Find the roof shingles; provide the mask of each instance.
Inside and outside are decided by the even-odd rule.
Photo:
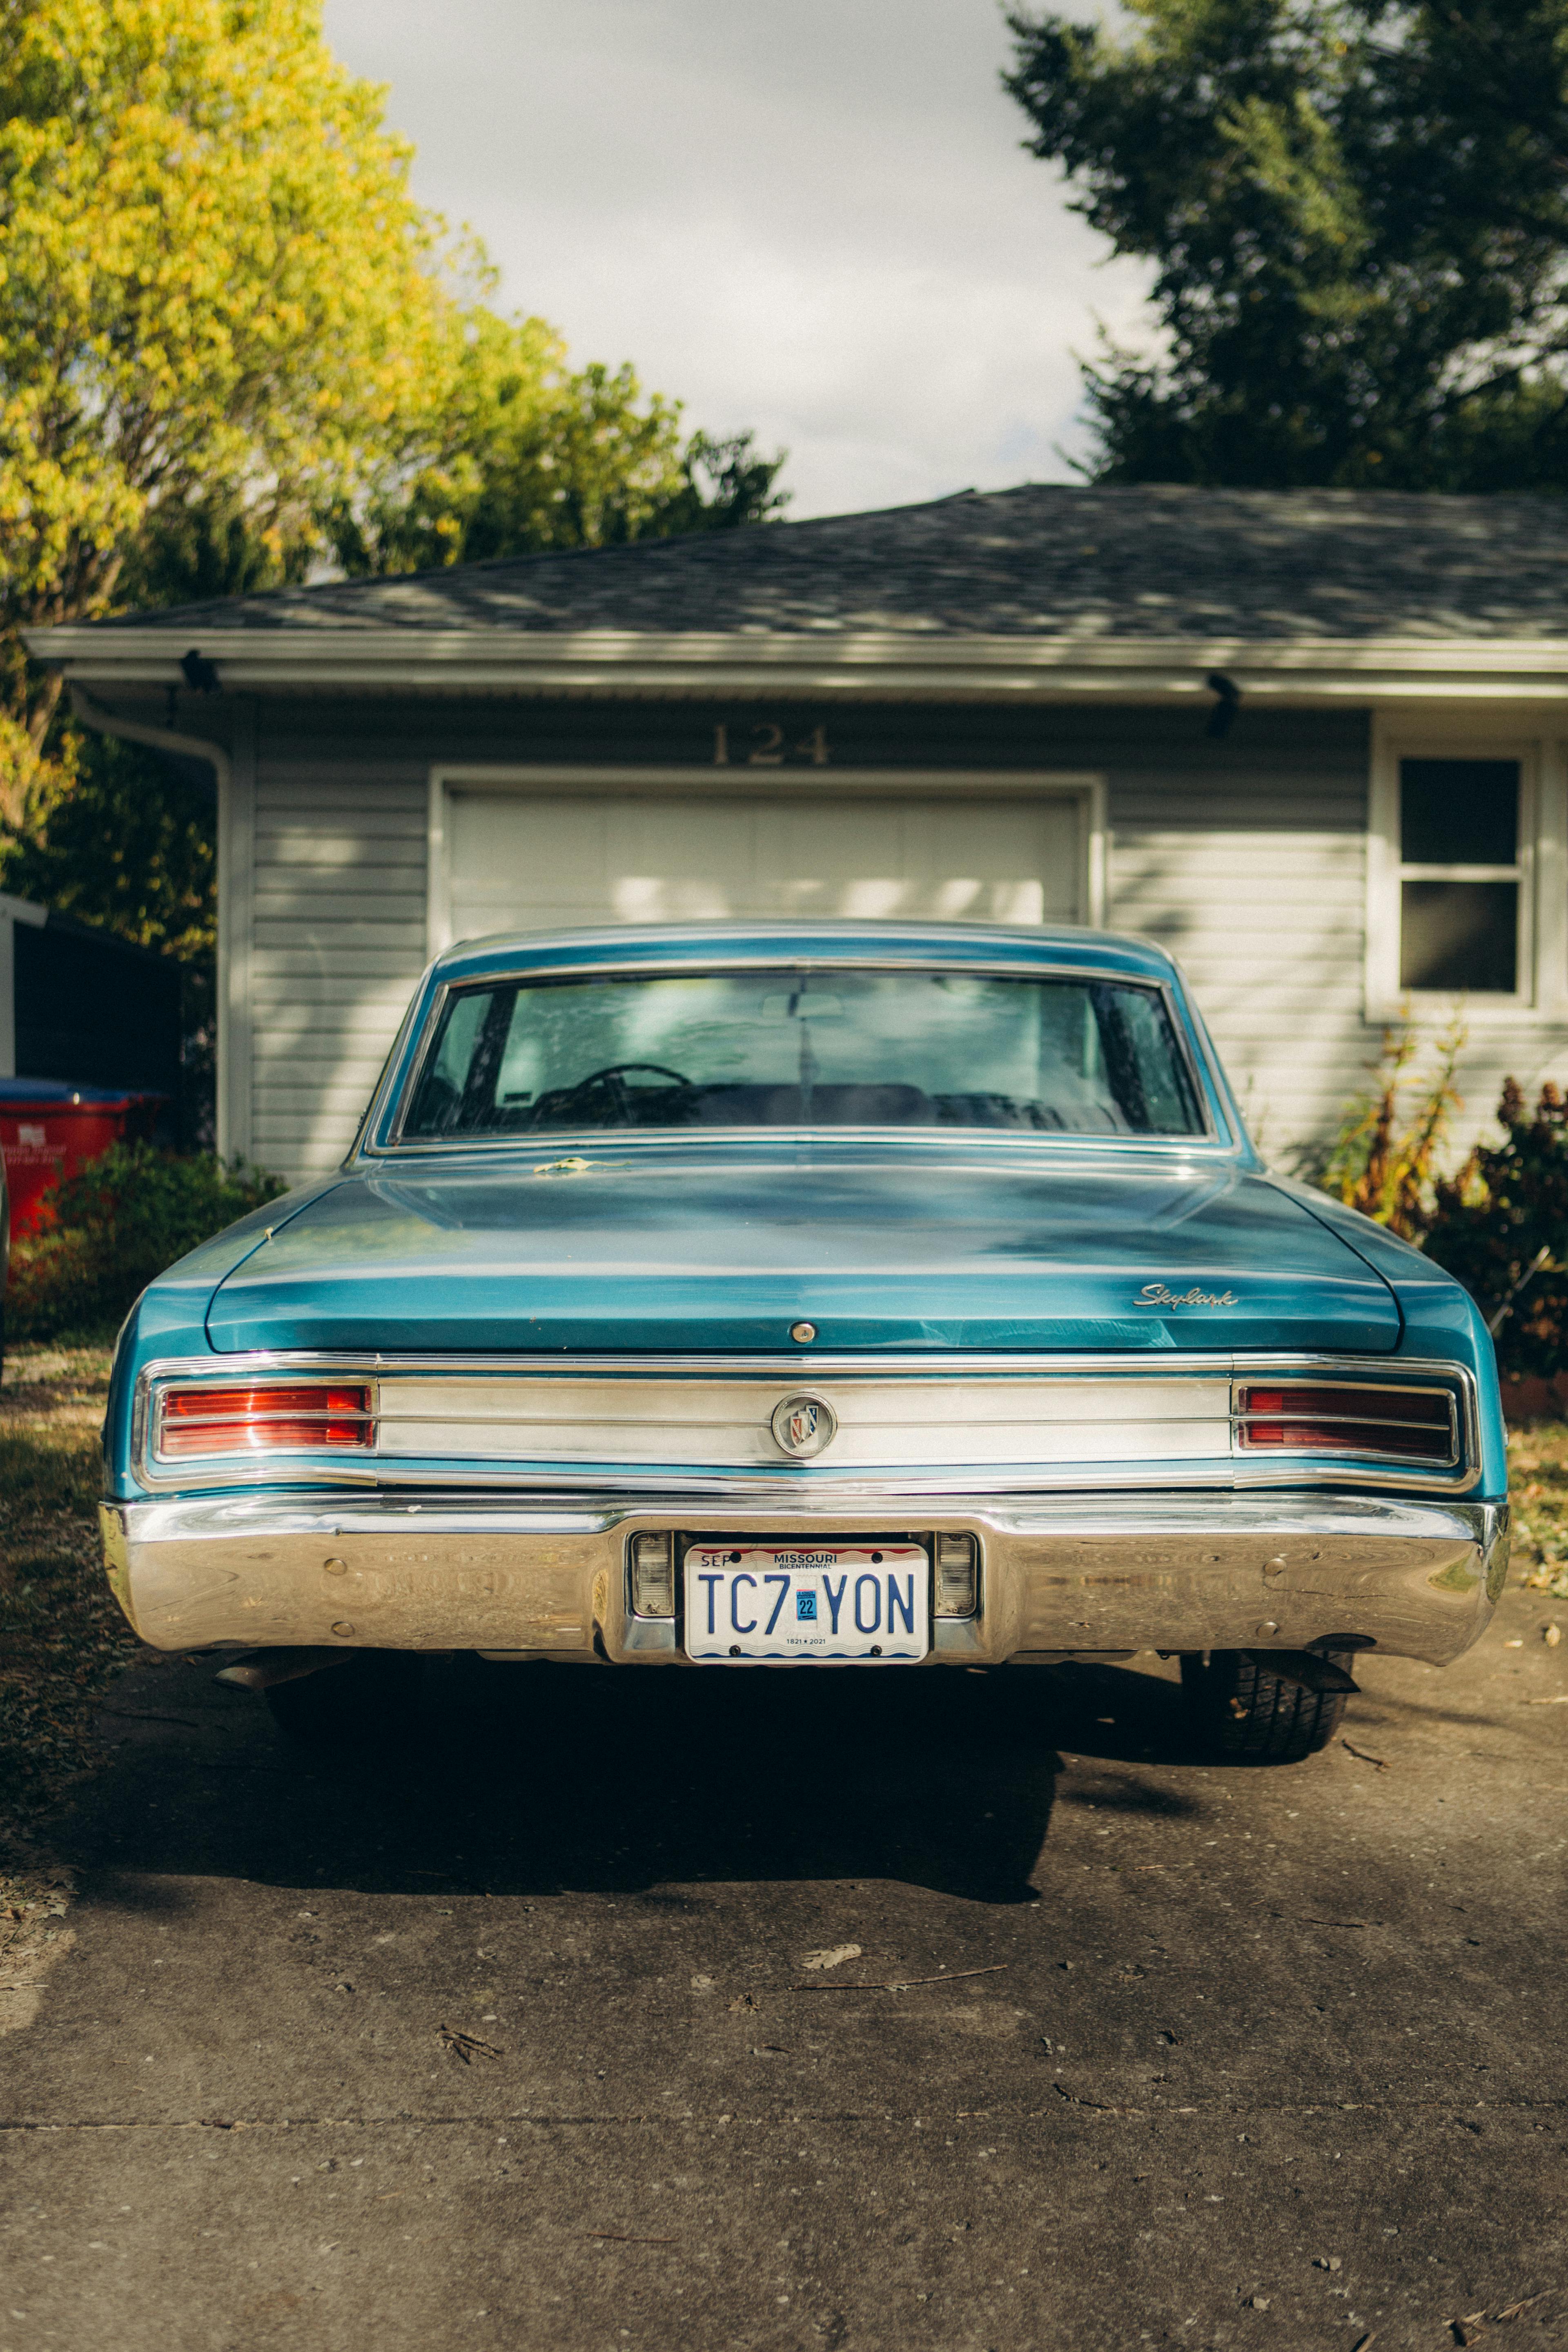
[[[887,510],[453,567],[441,571],[279,590],[102,622],[100,629],[156,626],[209,636],[237,629],[698,633],[736,636],[859,632],[1102,639],[1189,637],[1282,643],[1328,638],[1568,638],[1568,501],[1549,499],[1032,485]]]

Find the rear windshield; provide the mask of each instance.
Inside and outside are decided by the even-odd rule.
[[[1089,1135],[1194,1135],[1203,1125],[1190,1074],[1160,992],[1148,986],[1072,978],[1015,979],[943,971],[784,970],[481,983],[452,992],[416,1077],[402,1131],[404,1140],[657,1128],[975,1127]]]

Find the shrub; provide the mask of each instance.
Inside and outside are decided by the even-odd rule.
[[[5,1305],[6,1336],[19,1340],[103,1332],[118,1324],[146,1284],[192,1248],[286,1189],[282,1180],[238,1162],[229,1168],[211,1154],[178,1155],[138,1142],[115,1145],[72,1177],[62,1179],[44,1197],[54,1222],[40,1232],[21,1235],[14,1244]]]
[[[1514,1079],[1506,1080],[1497,1116],[1504,1136],[1497,1146],[1478,1143],[1452,1178],[1436,1172],[1453,1114],[1463,1107],[1452,1081],[1466,1034],[1458,1016],[1436,1043],[1436,1068],[1425,1079],[1412,1072],[1419,1046],[1407,1024],[1386,1031],[1372,1086],[1350,1104],[1315,1178],[1323,1190],[1425,1249],[1468,1288],[1492,1328],[1501,1368],[1509,1375],[1551,1374],[1568,1368],[1568,1105],[1555,1085],[1544,1085],[1532,1112]]]
[[[1452,1114],[1463,1107],[1452,1079],[1467,1037],[1458,1016],[1436,1043],[1436,1068],[1408,1108],[1405,1097],[1419,1043],[1407,1024],[1386,1029],[1371,1087],[1348,1106],[1317,1180],[1321,1188],[1406,1239],[1420,1243],[1429,1224],[1436,1186],[1436,1168]]]
[[[1544,1085],[1533,1111],[1528,1109],[1521,1089],[1512,1078],[1506,1080],[1497,1117],[1505,1135],[1498,1146],[1478,1145],[1455,1180],[1438,1182],[1424,1240],[1430,1255],[1465,1284],[1495,1328],[1500,1361],[1506,1373],[1551,1375],[1568,1365],[1568,1105],[1554,1084]]]

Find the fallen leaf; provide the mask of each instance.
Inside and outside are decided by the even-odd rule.
[[[808,1952],[803,1956],[801,1964],[807,1971],[822,1971],[835,1969],[850,1959],[861,1957],[863,1948],[858,1943],[847,1943]]]
[[[750,1993],[742,1993],[728,2004],[730,2011],[757,2011],[761,2006]]]
[[[1543,1630],[1542,1639],[1548,1647],[1555,1647],[1561,1643],[1563,1637],[1562,1626],[1555,1622],[1552,1622]]]

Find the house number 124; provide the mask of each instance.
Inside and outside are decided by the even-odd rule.
[[[740,763],[763,766],[783,765],[791,758],[816,765],[830,764],[830,751],[825,726],[819,725],[797,741],[787,744],[784,727],[773,722],[762,722],[749,728],[750,749],[731,751],[728,724],[715,724],[713,765]]]

